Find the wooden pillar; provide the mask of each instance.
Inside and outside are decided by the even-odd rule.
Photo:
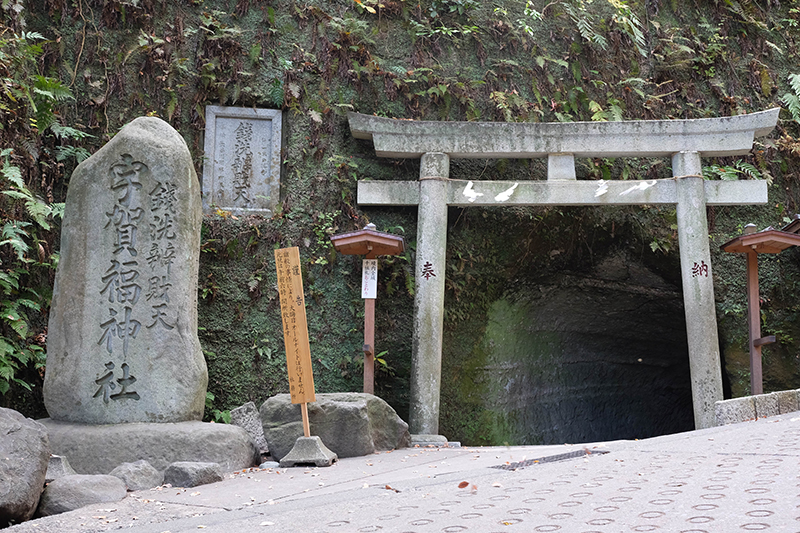
[[[364,341],[363,349],[364,353],[363,388],[363,393],[374,394],[374,372],[375,350],[374,334],[375,322],[375,299],[367,298],[365,301]]]
[[[747,286],[748,320],[750,367],[750,373],[751,395],[763,394],[762,354],[760,341],[761,337],[760,318],[760,304],[758,270],[757,252],[753,250],[747,253]]]

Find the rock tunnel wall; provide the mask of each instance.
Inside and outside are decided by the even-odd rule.
[[[623,253],[607,257],[588,273],[566,272],[516,286],[491,305],[484,333],[471,358],[472,368],[469,376],[483,401],[485,428],[483,438],[496,442],[543,444],[641,438],[693,429],[693,419],[685,321],[680,290]]]

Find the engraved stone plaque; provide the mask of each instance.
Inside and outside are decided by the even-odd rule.
[[[259,214],[271,217],[280,199],[281,138],[282,116],[279,110],[213,106],[206,106],[205,161],[203,172],[203,212],[209,215],[219,210],[240,214]]]
[[[88,424],[108,424],[138,422],[176,422],[202,418],[207,382],[207,369],[197,336],[197,286],[201,221],[200,190],[188,148],[178,132],[159,118],[141,117],[126,125],[110,142],[76,168],[69,185],[62,228],[61,257],[56,273],[47,340],[47,367],[43,393],[46,408],[53,419]]]

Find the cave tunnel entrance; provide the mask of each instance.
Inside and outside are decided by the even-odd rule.
[[[538,280],[534,286],[522,284],[494,303],[489,311],[486,331],[480,347],[486,362],[478,379],[486,394],[486,408],[504,420],[503,436],[517,444],[551,444],[644,438],[694,429],[690,370],[685,318],[681,291],[636,259],[620,251],[607,255],[589,272],[566,272]]]

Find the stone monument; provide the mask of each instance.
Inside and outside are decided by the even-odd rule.
[[[67,456],[77,473],[107,473],[119,464],[144,459],[162,469],[174,461],[213,461],[234,469],[252,466],[259,456],[253,439],[239,427],[202,423],[208,374],[197,334],[197,283],[202,216],[200,188],[189,151],[180,134],[160,118],[140,117],[128,124],[106,145],[76,168],[69,185],[62,229],[60,262],[57,269],[49,322],[44,399],[50,418],[40,421],[47,427],[53,453]]]
[[[280,110],[218,106],[206,106],[206,125],[204,145],[205,161],[203,172],[203,209],[206,214],[213,214],[217,209],[239,215],[258,214],[268,217],[272,215],[280,199],[281,140],[282,132],[282,114]]]
[[[203,413],[207,381],[207,369],[197,335],[197,287],[201,219],[200,192],[188,148],[178,133],[159,118],[141,117],[128,124],[110,142],[76,168],[69,185],[62,229],[61,250],[50,314],[47,345],[47,370],[44,386],[45,407],[54,420],[94,424],[199,420]]]

